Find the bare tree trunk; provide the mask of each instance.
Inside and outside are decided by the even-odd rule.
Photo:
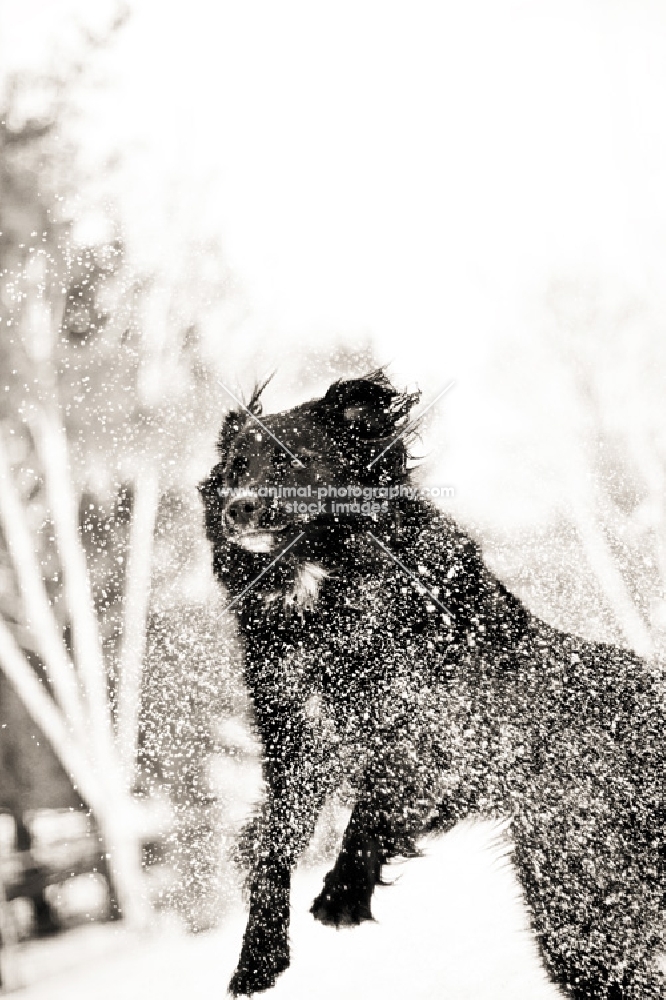
[[[145,926],[148,909],[143,893],[140,862],[137,866],[137,816],[128,797],[123,799],[111,797],[106,786],[99,779],[99,772],[92,768],[81,748],[72,738],[57,707],[45,690],[12,636],[4,621],[0,617],[0,667],[14,687],[30,716],[48,740],[74,788],[93,812],[109,855],[109,866],[123,916],[130,925],[140,927]]]
[[[84,684],[93,740],[94,759],[105,786],[106,802],[97,816],[109,852],[112,873],[122,915],[130,924],[143,925],[147,921],[148,908],[143,893],[140,844],[135,829],[135,806],[124,788],[119,758],[114,744],[105,667],[97,619],[87,570],[86,557],[79,533],[77,502],[72,480],[66,435],[56,405],[38,412],[31,425],[44,474],[50,510],[53,518],[64,577],[64,587],[72,628],[75,660]]]
[[[118,745],[126,787],[131,790],[136,765],[142,670],[146,639],[146,625],[150,592],[154,531],[159,498],[159,477],[156,463],[152,462],[138,472],[134,485],[134,497],[124,598],[124,621],[120,663],[117,720]]]
[[[72,731],[80,737],[84,737],[86,729],[77,677],[64,645],[63,638],[46,593],[34,544],[26,518],[25,510],[21,503],[0,432],[0,522],[17,580],[32,641],[43,663],[56,698]]]
[[[66,435],[55,405],[47,410],[41,408],[33,417],[30,424],[44,476],[49,508],[53,520],[63,574],[65,596],[70,618],[75,663],[83,682],[92,731],[95,753],[101,765],[107,760],[113,744],[106,675],[97,620],[90,587],[85,554],[79,533],[77,497],[73,488]]]
[[[62,766],[69,777],[75,790],[95,813],[106,808],[104,789],[81,747],[73,738],[60,711],[40,681],[12,635],[4,620],[0,619],[0,667],[14,688],[30,716],[49,742]]]

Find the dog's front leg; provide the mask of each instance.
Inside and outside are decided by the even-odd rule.
[[[320,922],[338,927],[355,925],[372,918],[371,900],[376,885],[381,883],[382,866],[397,855],[412,856],[417,854],[414,837],[422,822],[420,811],[414,804],[424,796],[414,768],[407,757],[391,741],[398,741],[394,731],[383,745],[390,748],[368,762],[335,866],[326,875],[322,891],[312,904],[311,912]]]
[[[268,794],[260,824],[255,836],[253,868],[250,878],[250,911],[238,964],[228,991],[235,996],[248,996],[271,987],[278,976],[289,964],[289,901],[291,873],[301,853],[311,838],[319,811],[328,788],[323,760],[321,740],[316,741],[303,713],[297,709],[281,714],[281,722],[276,712],[270,714],[270,723],[261,726],[265,757],[264,768]]]
[[[375,823],[368,821],[364,802],[356,802],[344,836],[340,852],[334,866],[326,875],[322,890],[313,903],[310,911],[316,919],[323,923],[338,927],[358,925],[365,920],[372,920],[371,899],[376,885],[380,882],[382,864],[386,858],[382,853],[381,837]]]
[[[229,992],[234,996],[248,996],[271,987],[278,976],[289,964],[289,950],[288,937],[291,866],[280,852],[265,850],[257,860],[250,882],[250,910],[237,967],[229,986]]]

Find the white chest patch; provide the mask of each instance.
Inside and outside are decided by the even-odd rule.
[[[321,718],[323,705],[321,695],[314,693],[306,700],[304,707],[304,713],[307,718],[312,721],[318,720]]]
[[[322,584],[329,574],[320,564],[307,561],[300,566],[297,573],[292,591],[285,598],[285,604],[294,604],[302,608],[313,609],[318,599]]]

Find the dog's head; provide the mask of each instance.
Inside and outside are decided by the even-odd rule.
[[[370,490],[404,483],[408,476],[406,439],[411,410],[420,394],[396,391],[381,369],[360,378],[336,381],[321,398],[280,413],[262,416],[260,397],[265,385],[256,389],[245,409],[231,411],[225,418],[218,443],[220,459],[200,488],[204,499],[209,538],[222,538],[250,553],[267,554],[276,551],[302,532],[311,539],[324,529],[329,532],[358,515],[353,508],[362,505]],[[363,490],[357,505],[341,503],[343,510],[335,510],[329,494],[322,504],[322,491],[328,487],[345,487],[352,485]]]

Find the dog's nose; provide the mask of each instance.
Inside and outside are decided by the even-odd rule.
[[[256,517],[261,505],[258,499],[253,497],[242,497],[231,501],[227,507],[225,515],[229,524],[237,528],[244,528],[256,524]]]

